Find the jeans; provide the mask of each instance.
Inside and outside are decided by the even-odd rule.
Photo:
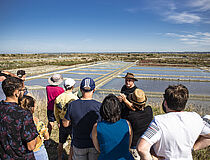
[[[47,151],[46,150],[44,144],[39,148],[39,150],[34,152],[35,159],[38,160],[49,160],[48,157]]]
[[[79,149],[81,148],[75,148],[77,147],[73,146],[73,160],[97,160],[99,155],[99,152],[94,148],[85,148]]]

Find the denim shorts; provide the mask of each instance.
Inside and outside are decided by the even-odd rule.
[[[34,152],[35,159],[38,160],[49,160],[47,152],[43,143],[42,145],[39,149],[39,150]]]
[[[55,120],[54,111],[50,110],[47,110],[47,115],[49,123],[50,122],[54,122]]]
[[[59,143],[65,143],[69,135],[71,136],[72,132],[72,126],[71,125],[67,127],[64,127],[62,123],[62,119],[60,122],[59,135]]]

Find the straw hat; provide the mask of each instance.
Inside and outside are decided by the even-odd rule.
[[[134,74],[129,72],[127,72],[126,76],[122,78],[124,78],[133,79],[134,81],[138,81],[134,76]]]
[[[54,85],[58,85],[62,83],[63,82],[63,78],[62,75],[58,74],[54,74],[53,76],[48,78],[48,80],[49,84]]]
[[[146,103],[147,99],[147,98],[143,90],[137,88],[134,92],[129,95],[128,98],[130,102],[136,105],[142,105]]]

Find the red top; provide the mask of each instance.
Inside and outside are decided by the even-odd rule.
[[[59,95],[64,92],[64,89],[58,86],[56,86],[48,85],[46,88],[47,96],[48,100],[47,105],[47,110],[52,110],[53,112],[54,108],[54,101],[58,95]]]

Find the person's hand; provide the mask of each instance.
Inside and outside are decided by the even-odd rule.
[[[42,128],[40,132],[40,135],[44,136],[48,131],[48,128]]]
[[[57,123],[58,128],[60,128],[60,123]]]
[[[1,76],[0,77],[0,82],[4,81],[6,78],[7,77]]]
[[[2,70],[4,71],[2,71],[0,72],[8,75],[11,73],[7,71]]]
[[[120,93],[120,97],[123,99],[121,100],[125,102],[127,99],[125,95],[126,94]]]
[[[117,97],[121,103],[123,101],[121,96],[120,95],[118,96]]]

